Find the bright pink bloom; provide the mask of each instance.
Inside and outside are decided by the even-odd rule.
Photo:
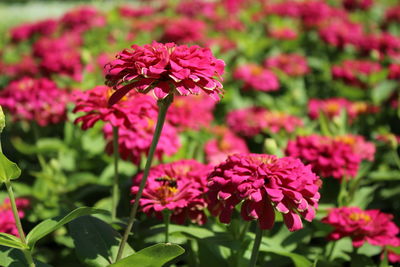
[[[188,98],[183,97],[185,96],[179,96],[175,97],[173,102],[171,106],[168,111],[167,117],[167,121],[182,131],[187,130],[198,130],[202,128],[209,128],[214,118],[213,112],[215,105],[215,101],[210,101],[205,95],[199,95]]]
[[[206,26],[204,22],[200,20],[183,17],[184,18],[173,19],[169,19],[165,21],[165,31],[161,39],[161,43],[173,42],[179,44],[192,43],[204,41],[205,35]]]
[[[344,81],[345,83],[356,86],[363,87],[366,85],[361,79],[362,76],[366,77],[374,73],[380,72],[382,68],[380,64],[375,62],[364,60],[345,60],[339,65],[334,65],[332,68],[332,74],[334,79],[339,79]]]
[[[158,108],[153,98],[146,95],[136,94],[129,98],[128,99],[124,111],[126,115],[125,123],[119,126],[119,152],[122,159],[131,161],[136,164],[139,164],[143,156],[148,154],[154,133],[157,120]],[[170,156],[177,152],[180,145],[176,129],[167,122],[165,122],[159,142],[156,149],[155,156],[161,160],[164,155]],[[103,129],[104,135],[107,142],[106,151],[111,155],[113,151],[113,132],[111,123],[107,123]],[[118,103],[121,107],[125,105],[124,103]]]
[[[181,161],[156,166],[150,169],[148,180],[144,189],[142,198],[140,200],[140,206],[143,212],[150,216],[154,214],[160,219],[163,217],[162,210],[170,210],[172,213],[171,220],[182,225],[187,219],[194,223],[202,225],[206,222],[207,218],[204,211],[207,205],[204,199],[204,195],[207,189],[206,185],[207,181],[207,176],[210,171],[210,167],[193,160],[180,160]],[[139,174],[134,179],[134,185],[131,189],[132,194],[137,194],[143,174]]]
[[[135,88],[138,92],[145,93],[152,91],[156,99],[162,99],[172,92],[181,95],[197,94],[204,92],[215,99],[219,99],[219,94],[222,94],[222,85],[215,77],[219,77],[223,74],[225,63],[221,60],[215,58],[210,49],[204,48],[197,46],[176,45],[172,43],[163,44],[154,42],[152,44],[143,46],[133,45],[131,50],[124,50],[117,55],[117,59],[109,63],[106,67],[107,75],[106,74],[107,84],[117,90],[110,100],[111,104],[115,103],[129,91]]]
[[[293,30],[295,29],[287,28],[281,28],[277,29],[273,29],[269,30],[269,32],[270,36],[276,39],[281,40],[293,40],[297,39],[298,35],[297,31]]]
[[[140,17],[149,16],[153,15],[156,11],[153,7],[149,6],[145,6],[138,8],[134,8],[130,6],[126,5],[122,6],[121,5],[118,9],[120,15],[124,17],[129,17],[136,18]]]
[[[361,24],[353,23],[346,20],[342,20],[332,20],[323,25],[319,29],[319,34],[322,40],[331,45],[335,47],[342,48],[349,44],[358,45],[361,41],[364,35],[363,28]]]
[[[274,91],[278,90],[280,85],[278,79],[275,74],[271,71],[260,66],[255,64],[247,64],[239,67],[235,70],[234,74],[234,78],[244,81],[244,90],[255,90],[267,92]]]
[[[206,143],[204,148],[206,156],[207,161],[211,164],[219,164],[226,160],[226,158],[230,155],[241,153],[249,153],[249,150],[245,141],[241,138],[237,136],[227,128],[220,126],[218,126],[213,129],[213,132],[216,138],[210,140]]]
[[[203,16],[207,18],[211,19],[216,17],[216,3],[207,1],[199,0],[186,0],[184,1],[180,1],[177,7],[177,13],[182,14],[188,17]]]
[[[219,216],[220,221],[224,223],[229,223],[236,205],[240,204],[243,201],[241,208],[241,214],[244,220],[248,221],[253,220],[258,220],[261,229],[271,229],[275,220],[275,210],[283,214],[284,222],[290,231],[296,231],[303,227],[300,214],[308,221],[312,221],[315,216],[315,210],[318,206],[318,202],[320,197],[318,190],[321,184],[321,180],[311,170],[310,166],[305,166],[300,160],[288,157],[278,158],[274,155],[252,154],[237,154],[228,157],[226,161],[215,167],[214,171],[209,176],[208,190],[209,208],[213,216]]]
[[[19,80],[11,82],[4,90],[0,91],[0,104],[11,112],[14,120],[23,120],[34,121],[41,126],[45,126],[61,122],[66,119],[66,105],[70,98],[68,93],[65,90],[58,88],[54,82],[45,78],[36,79],[25,77]]]
[[[0,205],[0,233],[5,233],[13,235],[19,237],[19,235],[17,227],[16,227],[14,218],[11,206],[10,200],[7,198]],[[18,212],[20,218],[23,218],[25,214],[24,211],[29,205],[29,200],[24,198],[17,198],[16,201]]]
[[[88,30],[92,28],[102,27],[106,25],[106,20],[103,14],[102,14],[97,10],[93,7],[89,6],[82,6],[71,10],[64,14],[60,21],[61,26],[65,29],[69,31],[75,31],[80,32]]]
[[[363,10],[367,10],[371,8],[373,4],[373,0],[342,0],[342,4],[344,8],[350,11],[353,11],[358,9]]]
[[[28,55],[22,55],[20,61],[15,63],[9,64],[4,64],[2,67],[0,64],[0,72],[9,77],[13,80],[18,79],[19,79],[25,76],[32,77],[36,76],[39,72],[39,69],[36,62],[32,56]]]
[[[286,155],[299,158],[305,163],[311,165],[313,170],[314,171],[323,177],[333,177],[337,179],[356,177],[360,164],[363,159],[372,161],[375,153],[375,147],[372,143],[364,141],[364,137],[348,135],[331,138],[326,136],[311,135],[309,136],[299,136],[294,140],[289,141],[285,151]]]
[[[266,68],[277,69],[278,69],[290,76],[301,76],[306,74],[309,72],[309,68],[307,62],[307,60],[302,56],[298,54],[280,54],[280,55],[272,57],[266,59],[264,64]]]
[[[333,232],[329,235],[329,239],[336,240],[346,237],[351,237],[354,247],[360,247],[366,242],[376,246],[380,246],[393,245],[397,237],[395,236],[399,233],[399,229],[392,221],[394,216],[382,212],[378,210],[363,210],[358,207],[342,207],[340,208],[333,208],[326,217],[322,219],[322,222],[329,224],[334,227]]]
[[[365,102],[361,101],[357,101],[353,102],[344,98],[331,98],[327,99],[310,99],[308,105],[308,113],[311,119],[317,119],[322,111],[329,119],[340,116],[341,112],[344,110],[346,111],[350,121],[355,119],[362,114],[373,113],[377,111],[377,107],[372,106]]]
[[[57,20],[51,19],[46,19],[48,20],[44,20],[33,23],[28,23],[20,25],[11,29],[10,32],[12,41],[17,42],[25,41],[26,40],[31,38],[36,35],[47,36],[52,34],[56,31],[58,24]]]

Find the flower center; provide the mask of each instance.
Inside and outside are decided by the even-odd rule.
[[[177,192],[178,191],[176,179],[168,176],[157,178],[154,180],[162,184],[161,185],[160,187],[156,189],[158,196],[160,200],[161,204],[165,205],[169,202],[168,199],[174,196]]]
[[[340,107],[339,103],[333,102],[329,103],[327,103],[326,106],[326,112],[329,114],[335,114],[340,111]]]
[[[361,221],[361,220],[368,223],[369,222],[372,220],[370,216],[368,214],[364,213],[356,212],[354,212],[349,215],[349,219],[353,221]]]
[[[262,67],[255,65],[254,65],[250,67],[251,73],[252,75],[257,76],[261,75],[262,71],[263,71]]]

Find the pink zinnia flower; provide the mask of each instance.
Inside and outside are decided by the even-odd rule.
[[[249,150],[245,141],[241,138],[237,136],[227,128],[222,126],[218,126],[213,129],[213,133],[217,137],[210,140],[206,143],[204,148],[206,156],[207,161],[211,164],[219,164],[226,160],[226,158],[230,155],[241,153],[249,153]]]
[[[106,20],[103,14],[102,14],[97,10],[93,7],[89,6],[82,6],[71,10],[64,14],[60,21],[61,26],[65,29],[69,31],[75,31],[80,32],[88,30],[92,28],[102,27],[106,25]]]
[[[14,120],[23,120],[34,121],[41,126],[45,126],[61,122],[66,119],[66,105],[70,98],[69,94],[65,90],[58,88],[54,82],[45,78],[36,79],[25,77],[19,80],[11,82],[4,90],[0,91],[0,104],[11,112]]]
[[[274,38],[280,40],[293,40],[297,39],[298,35],[297,31],[293,30],[295,29],[287,28],[276,28],[278,29],[273,29],[269,30],[269,35]]]
[[[16,226],[11,206],[10,200],[7,197],[0,205],[0,231],[1,233],[5,233],[17,236],[19,236],[18,230]],[[20,218],[23,218],[25,214],[24,211],[29,205],[29,200],[24,198],[17,198],[16,201],[18,212]]]
[[[200,0],[187,0],[183,1],[180,1],[176,9],[177,13],[182,14],[188,17],[203,16],[210,19],[215,18],[216,14],[216,4],[217,3]]]
[[[248,221],[253,220],[257,220],[261,229],[271,229],[275,220],[275,210],[283,214],[284,222],[290,231],[296,231],[303,227],[300,215],[304,217],[307,221],[311,221],[315,216],[315,210],[318,206],[318,202],[320,197],[318,190],[321,184],[321,180],[311,170],[310,166],[305,166],[300,160],[288,157],[278,158],[272,155],[254,154],[237,154],[228,157],[226,161],[215,167],[214,171],[209,176],[208,190],[209,209],[214,216],[219,216],[220,221],[224,223],[230,223],[235,206],[243,202],[241,208],[241,214],[244,220]]]
[[[395,236],[399,233],[399,229],[392,221],[394,216],[382,212],[378,210],[363,210],[358,207],[342,207],[340,208],[333,208],[326,217],[321,221],[334,227],[333,232],[329,235],[329,239],[334,240],[338,240],[344,237],[349,237],[352,239],[354,247],[361,247],[366,241],[372,245],[379,246],[393,245],[396,241],[397,237]]]
[[[182,131],[187,130],[198,130],[202,128],[209,128],[214,118],[213,112],[215,105],[215,101],[209,101],[205,95],[199,95],[188,98],[181,96],[175,97],[173,102],[168,111],[167,117],[167,121]]]
[[[176,45],[172,43],[163,44],[154,42],[152,44],[143,46],[133,45],[131,50],[124,50],[117,55],[117,59],[109,63],[106,67],[107,75],[106,74],[107,84],[117,90],[110,100],[111,104],[115,103],[129,91],[135,88],[138,92],[145,93],[152,91],[156,99],[163,99],[170,93],[182,95],[197,94],[204,92],[215,99],[219,99],[219,94],[222,94],[222,84],[214,77],[219,77],[223,74],[225,63],[221,60],[215,58],[209,49],[196,46]]]
[[[144,6],[139,8],[135,8],[127,5],[122,6],[118,7],[118,11],[121,16],[126,17],[139,18],[137,17],[149,16],[153,15],[156,11],[153,7],[149,6]]]
[[[322,40],[327,43],[335,47],[342,48],[349,44],[357,45],[360,42],[364,35],[363,26],[360,24],[350,22],[346,20],[332,20],[323,25],[319,29],[319,34]]]
[[[278,79],[275,74],[271,71],[260,66],[255,64],[247,64],[239,67],[235,70],[234,74],[234,78],[244,81],[244,89],[249,90],[253,89],[254,90],[262,91],[266,92],[278,90],[280,85]]]
[[[385,13],[385,24],[392,23],[392,22],[396,23],[400,22],[400,7],[398,4],[397,6],[393,6],[387,9]]]
[[[205,37],[206,24],[200,20],[183,17],[184,18],[173,19],[169,19],[165,21],[165,31],[161,39],[161,43],[173,42],[179,44],[191,43],[204,41]]]
[[[365,87],[366,84],[359,78],[363,76],[366,77],[374,73],[380,72],[382,68],[380,64],[371,61],[363,60],[345,60],[339,65],[334,65],[332,68],[332,74],[334,79],[339,79],[344,81],[344,82],[354,86]]]
[[[150,216],[154,214],[157,218],[162,218],[162,214],[163,210],[168,210],[172,212],[171,220],[182,225],[187,219],[193,222],[201,225],[205,223],[207,218],[203,210],[207,207],[204,197],[207,189],[206,185],[207,181],[207,176],[210,171],[210,167],[193,160],[180,160],[181,161],[156,166],[150,169],[148,180],[144,189],[142,198],[140,200],[140,206],[143,212]],[[137,194],[143,174],[139,174],[134,179],[134,185],[131,189],[132,194]]]
[[[46,19],[48,20],[37,21],[39,22],[29,23],[23,24],[13,28],[10,30],[11,40],[18,43],[19,42],[24,41],[31,38],[36,35],[38,35],[47,36],[52,34],[56,31],[58,24],[57,20],[51,19]]]
[[[302,56],[298,54],[281,54],[276,56],[266,59],[264,64],[266,68],[277,69],[278,69],[290,76],[301,76],[306,74],[309,72],[309,68],[307,62],[307,60]]]
[[[300,137],[299,135],[295,140],[289,141],[285,151],[286,155],[299,158],[305,163],[311,165],[314,171],[323,177],[329,177],[331,176],[338,179],[355,177],[358,171],[360,163],[364,159],[371,161],[373,159],[375,151],[375,146],[371,143],[365,141],[363,137],[347,135],[345,136],[332,137],[313,135]]]

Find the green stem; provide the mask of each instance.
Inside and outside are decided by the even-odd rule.
[[[134,203],[131,210],[130,215],[127,226],[120,244],[116,260],[117,261],[121,259],[124,249],[126,243],[129,235],[132,229],[138,209],[139,205],[139,201],[141,197],[147,180],[154,155],[157,145],[161,135],[162,130],[166,117],[167,111],[173,100],[173,94],[169,94],[165,99],[158,101],[159,110],[158,115],[156,127],[153,137],[146,163],[144,170],[142,179],[139,188],[138,192],[136,195]]]
[[[400,158],[397,152],[397,149],[394,149],[392,153],[393,153],[393,156],[395,163],[400,170]]]
[[[328,261],[332,261],[333,260],[332,255],[333,257],[333,253],[334,251],[336,246],[336,242],[333,242],[332,246],[331,247],[327,256]]]
[[[263,234],[263,231],[257,224],[256,229],[256,234],[252,251],[251,256],[249,267],[255,267],[256,265],[257,260],[259,252],[259,249],[260,247]]]
[[[118,127],[114,126],[113,127],[113,146],[114,166],[114,177],[112,191],[112,205],[111,210],[112,218],[113,222],[116,218],[118,204],[119,198],[119,177],[118,164],[119,156],[118,137],[119,139],[118,131]]]
[[[169,227],[170,223],[171,215],[172,212],[169,210],[167,209],[163,211],[164,220],[165,224],[165,243],[168,243],[169,241]]]
[[[39,126],[34,122],[31,124],[35,140],[36,144],[36,146],[38,142],[40,137],[39,132]],[[37,156],[38,160],[42,169],[44,169],[45,163],[45,161],[43,155],[40,154],[40,152],[37,153]]]
[[[12,210],[15,221],[16,226],[21,240],[22,242],[23,243],[27,245],[26,239],[22,226],[19,216],[17,206],[15,201],[15,197],[13,191],[10,180],[5,182],[5,183],[8,193]],[[23,252],[28,263],[29,267],[35,267],[35,266],[30,250],[23,250]]]

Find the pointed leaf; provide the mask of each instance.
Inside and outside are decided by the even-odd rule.
[[[117,263],[111,265],[108,267],[124,267],[128,266],[133,267],[162,267],[166,263],[184,253],[184,249],[178,245],[167,243],[163,244],[158,244],[145,248],[134,254],[117,262]]]
[[[18,237],[5,233],[0,233],[0,245],[9,247],[13,248],[22,249],[27,249],[28,247],[23,243],[21,241]]]
[[[17,179],[21,174],[21,171],[17,165],[17,164],[11,161],[1,152],[0,153],[0,183],[2,183],[13,179]]]

